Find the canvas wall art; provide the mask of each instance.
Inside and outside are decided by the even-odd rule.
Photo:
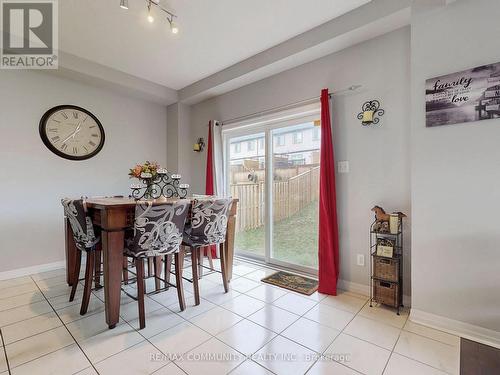
[[[500,63],[495,63],[474,68],[426,80],[426,126],[431,127],[490,119],[500,117]]]

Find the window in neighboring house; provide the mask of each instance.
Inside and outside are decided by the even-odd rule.
[[[305,159],[303,154],[292,154],[291,156],[290,154],[290,159],[294,165],[301,165],[305,164]]]
[[[239,142],[237,142],[233,144],[235,154],[236,153],[240,153],[241,151],[241,143]]]
[[[260,149],[264,149],[265,145],[265,141],[264,138],[260,138],[258,141],[258,148]]]
[[[301,132],[297,132],[293,133],[293,143],[296,144],[302,143],[303,139],[303,133]]]
[[[314,127],[313,130],[313,141],[318,141],[320,138],[320,128],[318,127]]]
[[[255,149],[255,141],[253,140],[251,140],[247,142],[247,150],[250,151],[254,151]]]
[[[285,137],[284,135],[280,135],[276,137],[276,142],[277,146],[284,146],[285,144]]]

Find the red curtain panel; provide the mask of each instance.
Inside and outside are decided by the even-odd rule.
[[[339,243],[336,203],[335,166],[330,111],[330,103],[328,89],[323,89],[321,93],[321,138],[320,161],[320,185],[319,208],[319,244],[318,248],[319,264],[319,283],[318,292],[326,294],[333,295],[337,295],[337,285],[339,273]]]
[[[212,121],[209,121],[208,143],[207,152],[206,176],[206,180],[205,195],[214,195],[214,187],[213,164],[214,166],[213,159],[213,153],[212,130]],[[216,246],[211,246],[203,252],[207,255],[207,250],[211,251],[212,257],[216,259],[217,255]]]
[[[209,121],[209,125],[208,140],[207,154],[206,175],[206,180],[205,195],[214,195],[214,188],[213,165],[213,153],[212,130],[211,121]]]

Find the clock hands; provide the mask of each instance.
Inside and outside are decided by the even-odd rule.
[[[71,138],[74,139],[77,133],[80,132],[81,128],[81,122],[79,122],[74,132],[68,136],[68,137],[64,139],[62,143],[64,143]]]
[[[75,131],[72,137],[74,139],[76,135],[81,129],[81,123],[83,122],[79,122]]]

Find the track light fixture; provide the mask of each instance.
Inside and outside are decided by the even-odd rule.
[[[160,0],[146,0],[148,12],[147,20],[151,23],[153,23],[155,19],[152,13],[153,6],[155,6],[166,14],[167,21],[169,22],[171,32],[174,34],[179,34],[179,29],[178,25],[173,20],[178,17],[172,12],[168,10],[161,5],[160,4]],[[128,10],[128,0],[120,0],[120,8]]]

